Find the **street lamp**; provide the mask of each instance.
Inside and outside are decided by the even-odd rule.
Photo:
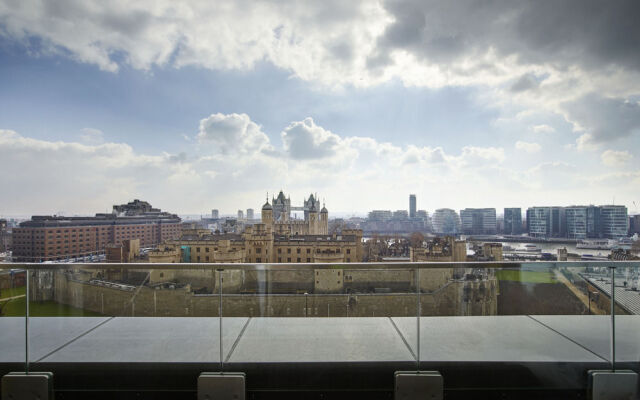
[[[305,297],[305,317],[308,317],[308,292],[306,292],[304,293]]]

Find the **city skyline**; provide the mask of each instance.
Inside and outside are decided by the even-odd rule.
[[[440,209],[450,209],[458,213],[467,209],[473,210],[488,209],[494,209],[497,216],[503,216],[503,211],[511,209],[520,209],[523,211],[522,218],[525,219],[524,213],[528,208],[553,207],[568,208],[572,207],[595,206],[623,206],[627,208],[629,215],[633,215],[640,214],[640,211],[634,207],[629,207],[623,204],[605,203],[600,204],[575,202],[568,204],[528,204],[523,206],[487,207],[460,207],[462,208],[449,207],[425,208],[420,206],[420,198],[414,194],[410,194],[406,199],[406,203],[405,208],[401,206],[397,208],[389,207],[383,207],[351,211],[331,210],[331,219],[351,216],[358,217],[366,217],[373,211],[387,211],[391,212],[400,211],[407,211],[407,217],[409,218],[411,210],[411,197],[416,201],[416,211],[426,211],[431,217],[434,212]],[[243,209],[227,210],[219,208],[211,208],[207,211],[196,213],[188,213],[177,210],[168,210],[183,217],[210,217],[213,211],[221,218],[237,218],[240,212],[243,212],[243,218],[245,218],[244,212],[250,210],[260,210],[262,202],[258,201],[256,206]],[[64,217],[83,216],[92,216],[103,211],[97,210],[84,213],[75,213],[61,210],[55,212],[45,213],[31,213],[11,215],[7,214],[0,214],[0,218],[28,218],[39,215],[55,215]],[[302,211],[292,211],[292,218],[297,218],[302,216]],[[103,209],[104,213],[111,213],[111,208],[114,201],[110,206]],[[321,204],[326,205],[326,200],[319,195],[318,200]],[[307,199],[305,195],[298,201],[301,203]],[[298,202],[293,196],[284,195],[292,198],[294,203]],[[129,198],[123,202],[129,201]],[[271,202],[270,198],[267,202]]]
[[[632,150],[640,147],[640,64],[636,49],[640,31],[632,16],[638,15],[638,2],[625,1],[612,8],[603,3],[565,2],[562,7],[524,2],[495,2],[470,9],[460,2],[338,2],[334,5],[257,3],[248,8],[241,5],[137,3],[133,5],[69,3],[56,8],[26,1],[0,4],[0,187],[12,193],[1,202],[1,215],[89,213],[132,198],[143,198],[184,214],[200,214],[213,207],[226,210],[256,208],[264,188],[285,189],[297,200],[312,191],[322,193],[336,214],[405,206],[407,193],[417,194],[420,209],[590,204],[623,204],[634,211],[640,177],[640,159]]]

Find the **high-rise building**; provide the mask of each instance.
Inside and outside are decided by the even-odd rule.
[[[392,218],[395,220],[406,220],[410,217],[409,216],[406,210],[397,210],[393,212]]]
[[[487,235],[496,234],[496,212],[495,208],[467,208],[460,211],[460,218],[463,233],[471,235],[474,234]]]
[[[219,219],[219,210],[217,209],[212,209],[211,212],[211,218],[214,219]]]
[[[239,220],[243,220],[244,218],[244,212],[242,210],[238,210],[237,213],[237,219]]]
[[[600,217],[602,233],[603,237],[615,239],[627,236],[629,224],[627,206],[605,205],[598,207],[600,208]]]
[[[456,211],[450,209],[445,208],[441,209],[437,209],[434,213],[432,220],[432,225],[434,233],[445,234],[456,234],[460,233],[460,219]]]
[[[409,199],[409,217],[411,218],[415,218],[416,216],[416,211],[417,207],[416,196],[415,194],[410,194]]]
[[[254,210],[250,208],[246,210],[246,216],[247,220],[253,220],[254,218]]]
[[[527,229],[529,236],[536,237],[565,237],[566,233],[566,221],[563,207],[532,207],[527,209]]]
[[[587,236],[587,207],[583,206],[569,206],[571,207],[566,207],[565,211],[567,231],[567,237],[574,239],[585,239]]]
[[[372,221],[382,221],[380,222],[389,221],[392,217],[392,212],[389,210],[373,210],[368,213],[368,219]]]
[[[565,208],[566,230],[567,237],[574,239],[596,238],[602,236],[600,216],[600,208],[595,206],[571,206]]]
[[[4,252],[8,250],[9,245],[8,244],[10,236],[9,235],[7,231],[7,220],[5,219],[0,219],[0,252]]]
[[[601,212],[600,207],[591,205],[587,207],[587,238],[599,238],[603,237],[601,217]]]
[[[549,233],[550,217],[550,211],[549,207],[532,207],[527,209],[526,217],[527,225],[527,231],[529,236],[536,237],[547,237]]]
[[[504,208],[504,224],[503,233],[509,235],[520,235],[522,232],[522,221],[521,208]]]
[[[640,214],[636,214],[638,215],[629,216],[629,235],[640,234]]]

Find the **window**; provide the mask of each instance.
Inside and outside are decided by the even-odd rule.
[[[256,254],[261,254],[261,248],[256,248],[255,251]]]
[[[197,256],[197,261],[200,262],[201,261],[200,256]]]
[[[259,257],[257,257],[256,260],[257,263],[260,263],[261,262],[261,258]]]
[[[287,250],[288,255],[289,254],[291,253],[291,249],[289,247]]]
[[[306,260],[307,263],[311,262],[311,260],[312,259],[308,258]]]
[[[287,262],[291,262],[291,258],[289,256],[287,259]]]
[[[209,262],[210,260],[209,256],[206,256],[206,261]]]
[[[282,262],[282,258],[280,257],[278,257],[278,261],[279,263]]]
[[[210,252],[210,248],[208,247],[206,247],[205,250],[205,252],[209,253]],[[208,260],[208,257],[207,258]]]
[[[299,256],[297,259],[297,262],[301,262],[301,258]]]
[[[312,249],[308,248],[306,250],[307,255],[308,254],[310,254],[310,250]]]
[[[196,252],[200,252],[200,247],[197,247],[196,250]]]
[[[297,254],[300,254],[301,253],[301,249],[299,248],[296,249]]]
[[[279,247],[277,253],[280,254],[281,254],[281,250]]]

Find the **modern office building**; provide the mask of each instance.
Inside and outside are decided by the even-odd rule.
[[[435,210],[432,220],[432,226],[434,233],[445,234],[458,234],[461,232],[460,225],[460,219],[456,211],[451,209],[445,208]]]
[[[411,194],[409,197],[409,217],[411,218],[415,218],[416,216],[416,211],[417,207],[416,196],[415,194]]]
[[[467,208],[460,211],[460,216],[462,231],[462,233],[470,235],[476,234],[477,235],[489,235],[496,234],[497,225],[496,224],[496,212],[495,208]]]
[[[428,212],[425,210],[417,210],[416,213],[416,218],[422,219],[426,221],[427,219],[428,221],[429,216]]]
[[[527,229],[529,236],[536,237],[542,237],[546,238],[551,237],[565,237],[566,233],[566,221],[563,207],[532,207],[527,210]]]
[[[574,239],[583,239],[587,238],[587,207],[583,206],[571,206],[565,208],[565,212],[567,229],[567,237]]]
[[[629,217],[629,235],[640,234],[640,214],[638,214]]]
[[[503,233],[509,235],[520,235],[522,232],[522,221],[521,208],[505,208],[503,218],[504,222]]]
[[[9,250],[11,242],[10,243],[11,237],[11,236],[8,230],[8,224],[6,219],[0,219],[0,252],[4,252],[8,250]]]
[[[240,220],[244,220],[244,212],[242,210],[238,210],[237,213],[237,219]]]
[[[20,223],[19,227],[13,229],[13,256],[15,261],[44,261],[84,256],[103,252],[108,244],[120,244],[123,240],[140,239],[140,247],[149,247],[180,236],[181,220],[177,215],[154,209],[148,202],[136,200],[127,204],[114,205],[112,213],[97,214],[93,217],[33,216],[31,220]]]
[[[254,209],[249,208],[249,209],[246,210],[246,216],[247,220],[253,220],[254,218]]]
[[[217,209],[212,209],[211,214],[211,218],[214,219],[219,219],[219,210]]]
[[[575,239],[595,238],[602,237],[602,229],[600,215],[600,207],[592,206],[570,206],[565,208],[566,228],[566,234],[568,238]]]
[[[368,213],[368,219],[371,221],[378,221],[382,222],[389,221],[392,217],[392,212],[389,210],[373,210]]]
[[[407,211],[405,210],[397,210],[393,212],[392,219],[397,220],[405,220],[409,219],[409,215]]]
[[[628,233],[629,223],[627,207],[620,205],[604,205],[599,207],[600,209],[601,232],[603,237],[614,239],[626,237]]]

